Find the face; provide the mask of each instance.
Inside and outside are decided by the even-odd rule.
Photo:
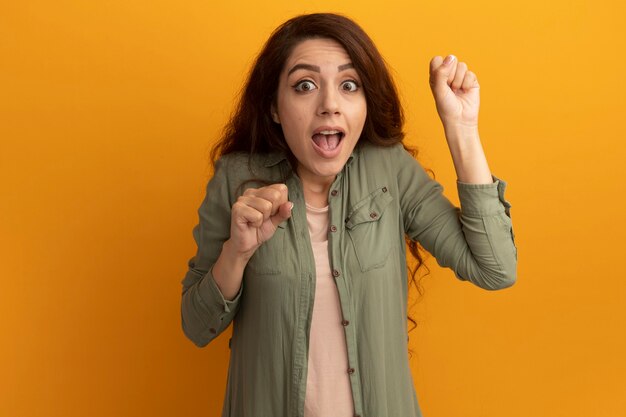
[[[343,46],[334,40],[324,39],[310,39],[302,42],[297,45],[288,59],[280,76],[276,105],[272,110],[272,116],[275,122],[280,123],[288,146],[298,161],[297,172],[303,182],[330,183],[342,169],[353,150],[361,134],[366,118],[366,101],[359,76],[353,67],[349,56]]]

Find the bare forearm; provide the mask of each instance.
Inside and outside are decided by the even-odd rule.
[[[458,180],[463,183],[484,184],[493,182],[488,164],[481,144],[477,126],[476,127],[444,126],[445,133],[446,137],[453,161]]]
[[[238,254],[232,247],[229,240],[224,243],[221,253],[212,269],[214,279],[224,298],[229,301],[233,300],[239,291],[242,283],[244,269],[247,264],[248,259]]]

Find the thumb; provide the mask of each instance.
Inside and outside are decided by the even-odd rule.
[[[442,95],[446,93],[449,88],[449,82],[453,81],[456,70],[457,62],[455,55],[448,55],[445,59],[440,56],[435,56],[430,62],[430,77],[429,81],[432,90],[435,95]]]
[[[281,223],[291,217],[291,214],[293,206],[293,202],[288,201],[280,205],[276,213],[272,216],[270,218],[275,228]]]

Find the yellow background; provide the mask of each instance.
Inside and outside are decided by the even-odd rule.
[[[6,1],[0,7],[0,416],[219,416],[224,393],[228,356],[228,333],[201,350],[183,336],[180,324],[180,293],[187,260],[196,252],[191,233],[209,175],[208,150],[226,120],[250,64],[272,29],[289,17],[303,12],[332,11],[349,14],[368,31],[393,69],[407,110],[409,142],[421,148],[421,161],[435,172],[450,198],[456,202],[453,169],[428,85],[428,62],[432,56],[454,53],[477,73],[481,88],[480,132],[493,173],[507,181],[519,254],[519,281],[513,288],[491,294],[460,282],[430,259],[431,273],[424,281],[425,295],[415,311],[420,323],[411,334],[412,364],[419,400],[426,417],[626,416],[626,308],[624,168],[626,161],[624,123],[626,89],[624,5],[617,1],[371,1],[276,1],[269,3],[230,1]]]

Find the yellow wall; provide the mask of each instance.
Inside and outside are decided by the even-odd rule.
[[[302,12],[333,11],[348,13],[365,27],[393,67],[407,109],[409,141],[420,146],[422,162],[435,171],[451,199],[455,200],[454,172],[428,86],[428,62],[432,55],[454,53],[477,73],[482,88],[481,134],[493,172],[507,181],[519,254],[519,281],[512,289],[488,294],[459,281],[430,261],[432,273],[425,281],[426,294],[416,310],[421,326],[411,333],[412,363],[419,398],[426,417],[624,416],[626,412],[626,307],[624,169],[626,162],[624,117],[626,90],[624,5],[617,1],[383,1],[274,1],[270,3],[191,1],[3,1],[0,16],[0,416],[218,416],[225,388],[228,334],[201,350],[184,338],[180,326],[180,282],[195,248],[191,233],[208,176],[207,152],[231,109],[233,99],[254,56],[272,29],[287,18]]]

